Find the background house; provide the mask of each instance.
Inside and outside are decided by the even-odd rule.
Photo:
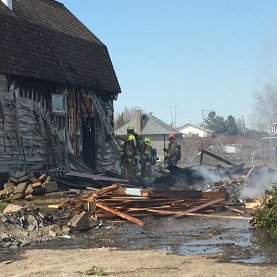
[[[170,132],[175,130],[169,125],[156,117],[151,113],[147,114],[147,113],[142,114],[141,110],[137,109],[134,117],[128,122],[116,131],[115,130],[115,134],[121,136],[126,134],[126,130],[129,125],[134,127],[136,132],[143,138],[147,137],[151,138],[152,142],[152,146],[157,149],[157,155],[162,162],[164,159],[164,154],[163,147],[167,147],[168,141],[168,136]],[[177,132],[177,141],[182,138],[181,133]]]
[[[213,137],[214,132],[212,131],[197,125],[189,123],[188,123],[176,129],[180,132],[187,137]]]
[[[91,168],[101,170],[114,169],[114,158],[110,136],[107,135],[107,129],[98,114],[95,103],[92,98],[92,94],[96,96],[109,122],[113,125],[113,102],[121,90],[106,46],[87,28],[62,4],[53,0],[0,0],[0,131],[0,171],[10,171],[19,167],[29,168],[33,165],[40,166],[57,167],[65,165],[68,151],[81,159]]]

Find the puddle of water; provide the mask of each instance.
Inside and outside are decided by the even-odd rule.
[[[13,261],[21,259],[21,253],[23,252],[22,250],[10,249],[0,249],[0,263],[2,263],[6,261]]]
[[[165,251],[172,254],[177,254],[186,256],[189,255],[196,255],[211,254],[215,254],[223,252],[221,251],[223,250],[219,247],[214,246],[210,245],[206,246],[200,245],[179,245],[177,246],[169,246],[157,247],[153,250],[161,251]]]
[[[259,254],[252,257],[243,259],[231,259],[231,262],[235,263],[239,263],[254,264],[258,264],[265,263],[266,261],[265,257],[263,255]]]
[[[163,251],[174,254],[183,255],[201,255],[222,253],[225,259],[233,262],[254,263],[277,263],[277,257],[276,253],[277,247],[277,236],[275,237],[266,232],[254,232],[250,230],[247,222],[232,220],[211,220],[204,219],[186,218],[182,220],[170,221],[165,219],[153,218],[149,218],[143,227],[129,224],[110,226],[106,230],[104,227],[97,230],[93,229],[88,232],[74,234],[72,239],[59,239],[45,243],[33,246],[32,248],[68,249],[71,248],[93,248],[104,247],[115,248],[123,250],[152,250]]]

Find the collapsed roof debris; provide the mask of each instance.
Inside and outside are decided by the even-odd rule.
[[[246,215],[247,191],[261,181],[260,177],[266,176],[269,184],[276,177],[276,171],[264,166],[247,168],[233,164],[229,167],[217,166],[212,167],[203,164],[193,168],[187,168],[171,167],[167,173],[163,172],[152,184],[146,184],[137,181],[121,179],[114,175],[92,171],[74,158],[74,168],[67,171],[62,168],[27,173],[15,176],[3,175],[0,191],[0,198],[12,201],[20,206],[9,205],[1,217],[1,221],[5,224],[14,225],[22,229],[30,231],[41,232],[47,236],[56,237],[63,234],[67,231],[77,231],[90,229],[93,221],[107,220],[115,218],[131,222],[138,225],[145,225],[144,217],[148,216],[165,217],[175,219],[187,216],[218,217],[225,218],[252,219]],[[10,235],[5,244],[2,239],[2,247],[8,247],[15,240],[18,246],[30,244],[26,243],[22,244]],[[43,209],[36,208],[38,204],[43,205]],[[225,213],[221,212],[232,212],[234,214]]]

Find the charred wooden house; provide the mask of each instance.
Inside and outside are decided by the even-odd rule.
[[[111,138],[97,108],[98,102],[111,127],[113,123],[113,102],[121,91],[107,48],[98,38],[75,17],[63,4],[53,0],[0,0],[0,171],[6,171],[10,172],[19,168],[43,165],[53,168],[65,165],[68,152],[84,161],[90,168],[98,170],[112,170],[114,166]]]

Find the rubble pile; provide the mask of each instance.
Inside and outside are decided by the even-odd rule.
[[[5,183],[0,191],[0,198],[23,199],[30,200],[32,197],[32,195],[37,195],[55,192],[59,190],[57,182],[51,180],[51,177],[46,174],[43,174],[37,178],[33,176],[31,177],[24,175],[18,178],[10,176],[8,181]]]
[[[9,204],[4,210],[0,218],[2,224],[12,225],[27,231],[33,232],[50,225],[58,222],[61,223],[63,217],[62,213],[55,215],[52,213],[42,212],[41,209],[32,207],[28,205],[24,207],[17,205]]]
[[[31,241],[24,239],[20,239],[14,236],[10,235],[6,233],[1,233],[0,236],[0,248],[15,248],[15,249],[19,247],[25,247],[31,245]]]
[[[216,181],[213,185],[213,189],[216,191],[225,192],[228,197],[229,200],[235,202],[239,202],[237,203],[243,202],[241,199],[241,191],[245,184],[245,179],[243,176],[239,176],[232,180],[224,180],[217,182]]]
[[[117,184],[111,185],[90,193],[85,193],[66,203],[62,203],[56,208],[61,208],[65,206],[70,209],[73,213],[79,214],[86,211],[91,218],[96,219],[119,217],[139,225],[144,225],[143,221],[137,218],[153,215],[160,216],[170,216],[177,218],[193,214],[198,211],[206,213],[211,213],[222,205],[218,203],[224,203],[226,206],[225,198],[225,194],[221,192],[203,192],[199,190],[177,190],[170,189],[164,190],[133,188],[126,188],[122,187]]]
[[[261,204],[260,205],[253,214],[253,218],[251,219],[250,223],[253,229],[264,228],[262,229],[271,230],[277,230],[277,185],[276,185],[274,186],[273,186],[272,190],[268,190],[266,191]]]
[[[66,228],[71,215],[65,210],[55,210],[54,212],[42,211],[41,209],[37,208],[27,205],[23,207],[18,205],[9,204],[3,211],[4,212],[0,216],[1,231],[4,227],[5,232],[1,232],[0,237],[0,248],[7,248],[12,247],[12,248],[28,246],[32,243],[32,238],[36,239],[37,238],[57,237],[59,234],[70,231],[70,228]],[[18,233],[24,237],[28,237],[28,240],[24,239],[20,239],[15,236],[12,236],[11,233]]]
[[[107,219],[126,220],[135,224],[144,225],[143,217],[152,216],[166,216],[173,220],[184,216],[219,217],[246,219],[251,219],[243,216],[244,212],[236,208],[245,208],[245,204],[241,199],[241,190],[246,186],[250,186],[253,172],[259,177],[259,168],[245,168],[241,165],[237,166],[225,160],[229,167],[218,166],[214,168],[204,167],[203,164],[197,168],[181,168],[175,167],[163,174],[152,184],[145,184],[136,180],[125,180],[112,176],[90,172],[57,170],[51,170],[44,173],[40,172],[31,177],[27,173],[20,177],[8,176],[0,189],[0,197],[7,201],[27,205],[23,207],[9,204],[0,216],[1,225],[8,228],[1,230],[4,238],[0,237],[0,247],[16,247],[29,245],[24,241],[19,239],[9,233],[13,226],[27,233],[36,233],[42,236],[55,238],[73,231],[79,231],[88,230],[95,224],[95,220]],[[257,214],[254,225],[263,226],[259,221],[261,216]],[[234,213],[236,215],[223,214],[222,210]],[[37,208],[37,204],[43,205],[45,209]],[[270,205],[272,199],[265,202]],[[26,200],[31,200],[27,204]]]

